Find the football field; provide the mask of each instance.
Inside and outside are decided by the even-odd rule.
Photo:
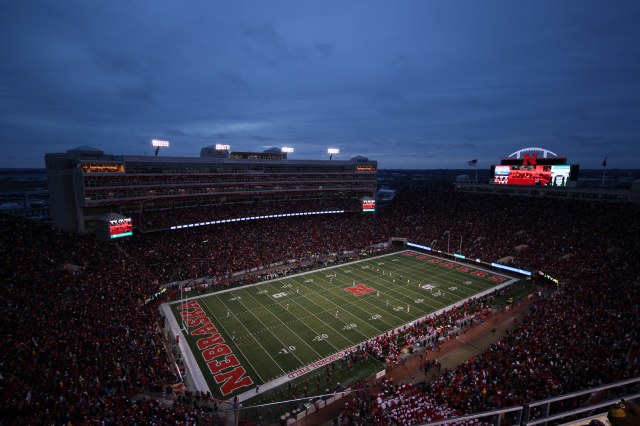
[[[258,384],[263,389],[271,388],[330,362],[344,351],[379,335],[463,302],[469,298],[515,282],[515,278],[487,270],[411,251],[403,251],[261,283],[190,298],[165,305],[165,310],[175,332],[180,329],[180,343],[187,363],[200,390],[210,390],[213,395],[225,397],[240,395],[244,399],[256,393],[252,391]]]

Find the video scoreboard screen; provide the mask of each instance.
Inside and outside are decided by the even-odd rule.
[[[362,203],[362,211],[365,212],[375,212],[376,210],[376,204],[375,200],[363,200]]]
[[[570,179],[571,169],[571,165],[497,165],[494,170],[493,183],[503,185],[524,185],[547,186],[567,186]]]
[[[123,218],[121,219],[114,219],[109,221],[109,235],[111,239],[123,237],[132,235],[132,218]]]

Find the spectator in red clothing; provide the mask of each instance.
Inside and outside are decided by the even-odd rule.
[[[245,222],[134,237],[117,245],[100,243],[90,236],[81,237],[60,233],[49,227],[0,215],[0,275],[2,279],[0,302],[5,319],[0,326],[5,342],[1,350],[0,417],[10,424],[74,423],[78,424],[153,421],[158,424],[183,424],[208,417],[210,404],[193,405],[193,398],[179,399],[170,408],[153,400],[132,401],[126,395],[163,389],[177,382],[169,354],[164,349],[159,313],[152,304],[144,305],[141,301],[158,290],[159,283],[199,277],[223,278],[233,273],[292,259],[314,259],[347,251],[371,251],[371,246],[395,236],[444,249],[443,235],[463,237],[462,252],[469,257],[492,261],[514,255],[514,265],[525,269],[542,270],[561,280],[559,291],[536,302],[534,313],[503,341],[433,383],[416,385],[370,402],[371,414],[377,423],[412,422],[438,415],[453,415],[516,404],[640,375],[637,359],[637,305],[640,276],[640,242],[631,236],[640,235],[639,206],[630,204],[518,198],[430,192],[399,194],[387,210],[374,215],[355,214],[310,216]],[[417,341],[433,342],[441,324],[430,318],[399,333],[382,336],[366,344],[369,352],[393,362],[398,359],[400,349]],[[452,309],[444,318],[464,321],[467,312],[482,314],[481,301],[470,301],[466,310]],[[354,419],[365,422],[370,412],[357,407]],[[524,245],[529,248],[516,253],[515,247]],[[445,403],[452,411],[439,412]]]

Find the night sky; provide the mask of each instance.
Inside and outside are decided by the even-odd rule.
[[[640,1],[512,1],[369,1],[178,1],[5,0],[0,7],[0,167],[44,167],[44,154],[87,145],[115,154],[153,155],[150,139],[168,139],[172,146],[159,154],[165,156],[198,156],[201,147],[222,143],[237,151],[258,151],[287,145],[296,149],[291,159],[326,159],[329,146],[341,149],[340,160],[360,154],[379,161],[379,168],[467,168],[467,161],[476,158],[483,169],[523,147],[544,147],[586,168],[599,168],[606,155],[609,168],[640,168]]]

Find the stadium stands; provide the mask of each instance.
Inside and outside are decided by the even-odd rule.
[[[3,216],[1,220],[2,280],[2,296],[0,300],[3,314],[2,376],[0,417],[12,424],[84,424],[105,421],[110,425],[122,420],[132,422],[146,421],[157,412],[161,423],[174,424],[173,420],[186,420],[188,412],[196,416],[199,411],[184,410],[179,403],[170,408],[153,401],[132,401],[127,396],[138,391],[157,391],[176,383],[177,379],[165,350],[157,311],[142,302],[157,289],[157,279],[134,259],[123,256],[116,246],[98,244],[93,237],[83,238],[57,232],[49,227]]]
[[[256,216],[338,210],[349,212],[359,211],[361,207],[357,199],[319,199],[315,200],[262,201],[256,201],[232,204],[212,205],[195,209],[191,208],[146,211],[145,213],[135,213],[131,215],[138,228],[144,231],[150,231],[168,229],[172,226],[198,223],[209,221]]]
[[[395,235],[418,242],[457,252],[461,236],[463,254],[492,261],[511,255],[515,266],[544,271],[560,280],[561,285],[550,297],[538,301],[531,316],[507,338],[434,382],[373,395],[360,412],[359,422],[383,423],[423,421],[436,415],[442,404],[463,413],[516,404],[640,375],[638,356],[638,311],[640,268],[640,211],[637,205],[561,201],[452,193],[400,193],[384,212],[375,215],[351,214],[267,220],[144,235],[114,245],[62,233],[47,226],[1,216],[0,251],[2,255],[0,305],[3,311],[0,392],[3,402],[0,415],[9,424],[82,424],[150,421],[160,424],[194,424],[211,415],[212,405],[200,397],[178,398],[172,408],[149,398],[134,400],[132,395],[149,395],[179,382],[172,360],[163,343],[162,320],[155,305],[143,303],[163,282],[198,277],[220,277],[274,262],[353,250],[364,250]],[[392,356],[398,345],[432,334],[434,324],[426,323],[391,339],[380,338],[370,346],[381,355]],[[517,254],[515,247],[523,244],[529,247]]]

